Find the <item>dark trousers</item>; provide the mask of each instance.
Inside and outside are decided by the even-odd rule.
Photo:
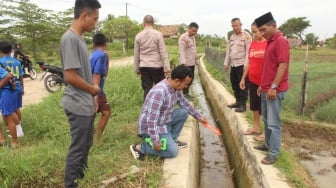
[[[244,90],[240,89],[240,88],[239,84],[243,75],[244,70],[244,66],[242,64],[241,66],[235,67],[231,67],[230,75],[230,79],[235,98],[236,98],[236,102],[242,105],[246,106],[247,99],[248,95],[248,86],[247,88],[246,86]],[[246,83],[248,83],[248,81],[246,78]]]
[[[192,79],[188,87],[184,89],[183,90],[183,94],[189,94],[189,88],[192,84],[194,78],[194,74],[195,66],[186,66],[189,67],[191,69],[193,74],[192,75]]]
[[[156,84],[165,78],[164,72],[163,68],[145,67],[140,67],[139,70],[140,70],[142,85],[142,87],[144,91],[144,96],[143,94],[144,99],[144,101],[146,97],[151,88]]]
[[[64,178],[65,188],[74,188],[78,187],[77,180],[84,177],[84,172],[88,165],[88,156],[90,148],[93,144],[94,122],[94,116],[81,116],[73,114],[65,110],[66,115],[67,115],[70,126],[71,142],[68,153],[66,161],[65,174]]]

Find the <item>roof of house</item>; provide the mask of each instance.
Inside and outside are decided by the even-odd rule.
[[[166,37],[177,36],[179,33],[179,29],[181,25],[179,24],[175,25],[157,25],[157,30],[161,32],[165,38]]]

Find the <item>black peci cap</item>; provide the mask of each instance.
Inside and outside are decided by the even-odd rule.
[[[271,13],[272,12],[269,12],[255,19],[256,26],[259,27],[260,27],[265,24],[271,21],[274,21],[274,19]]]

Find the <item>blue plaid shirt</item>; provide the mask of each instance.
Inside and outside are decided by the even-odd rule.
[[[138,130],[140,134],[148,134],[152,139],[154,144],[160,144],[160,138],[158,134],[167,133],[167,125],[171,120],[172,113],[176,104],[180,105],[181,107],[186,109],[192,117],[199,119],[201,118],[201,114],[194,109],[183,95],[181,91],[177,91],[168,84],[168,80],[164,79],[152,88],[149,92],[146,98],[139,118],[138,125]]]

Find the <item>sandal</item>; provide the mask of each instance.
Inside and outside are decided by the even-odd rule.
[[[255,139],[253,140],[261,142],[265,140],[265,136],[263,132],[262,134],[259,135],[253,138]]]
[[[257,132],[252,129],[253,128],[248,128],[247,130],[243,131],[243,134],[246,135],[255,135],[259,134],[259,131],[257,131]]]
[[[260,162],[265,165],[270,165],[276,162],[277,158],[276,156],[270,155],[269,154]]]

